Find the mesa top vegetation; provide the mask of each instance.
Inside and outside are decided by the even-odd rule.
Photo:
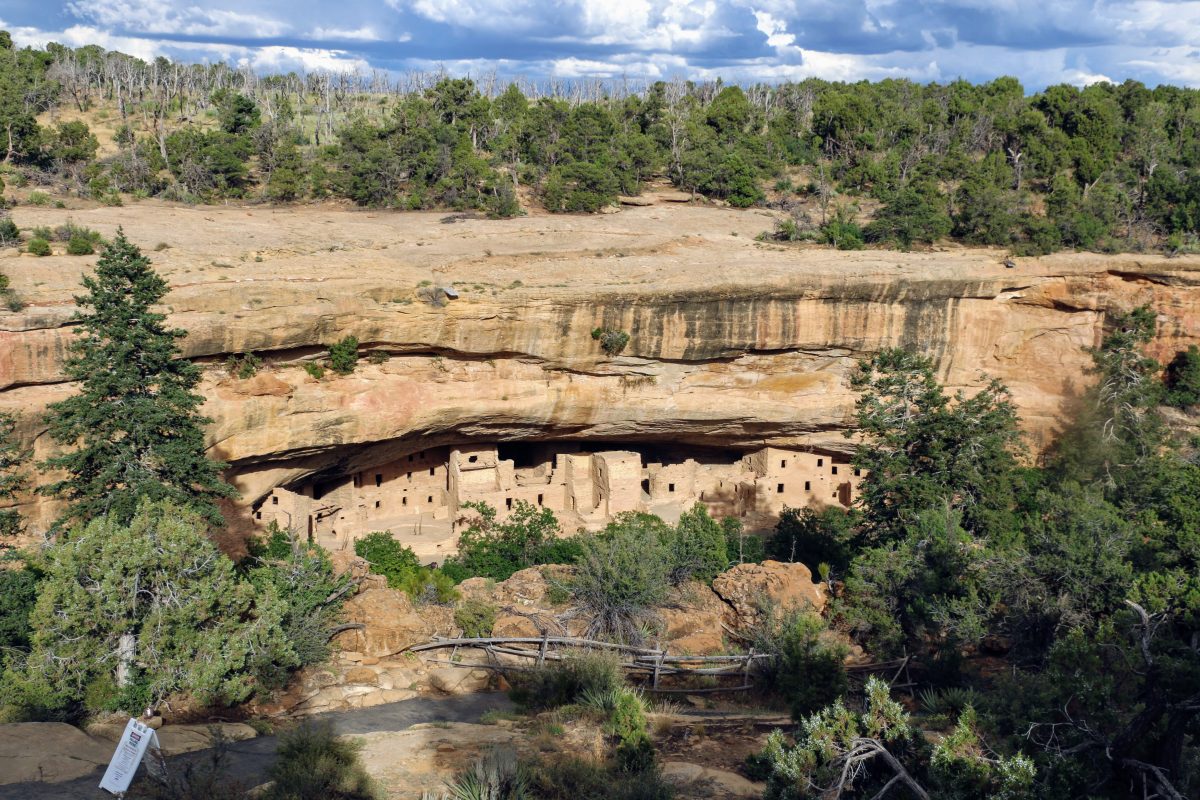
[[[7,33],[0,32],[0,143],[9,183],[48,185],[115,204],[131,194],[205,203],[233,197],[281,202],[340,196],[365,206],[480,210],[497,217],[515,216],[533,204],[554,212],[594,212],[663,178],[681,190],[739,206],[768,205],[791,213],[772,235],[784,240],[813,239],[846,249],[872,244],[907,247],[942,239],[1007,247],[1018,253],[1046,253],[1062,248],[1102,250],[1191,249],[1200,223],[1200,92],[1169,86],[1150,89],[1135,81],[1078,88],[1061,84],[1029,96],[1014,78],[921,85],[901,80],[849,84],[818,81],[744,87],[677,81],[635,87],[585,82],[544,86],[411,74],[396,82],[384,74],[259,75],[227,66],[141,60],[95,46],[16,50]]]

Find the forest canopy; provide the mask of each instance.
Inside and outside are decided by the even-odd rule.
[[[476,211],[503,218],[537,206],[552,212],[595,212],[655,182],[734,207],[769,206],[789,213],[773,238],[817,241],[843,248],[920,246],[943,239],[1034,254],[1063,249],[1181,252],[1195,247],[1200,218],[1200,91],[1171,86],[1147,87],[1138,82],[1056,85],[1031,94],[1011,76],[984,83],[919,84],[903,79],[848,84],[821,80],[740,86],[677,80],[636,86],[598,82],[507,83],[487,75],[477,81],[443,74],[325,73],[263,75],[222,64],[186,64],[159,58],[150,63],[96,46],[18,49],[0,35],[0,148],[10,184],[39,184],[112,203],[148,195],[196,203],[238,199],[285,202],[333,197],[372,207]]]

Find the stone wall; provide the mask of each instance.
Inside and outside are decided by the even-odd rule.
[[[656,453],[654,462],[636,450],[586,450],[577,443],[563,443],[566,453],[556,453],[552,442],[518,468],[514,459],[501,458],[497,445],[473,443],[420,451],[352,474],[274,489],[253,512],[257,524],[290,526],[335,550],[350,548],[354,540],[376,530],[389,530],[424,558],[438,560],[454,552],[457,523],[464,503],[483,502],[496,509],[498,518],[504,521],[520,501],[555,512],[566,531],[601,528],[622,512],[652,512],[671,520],[696,503],[703,503],[715,517],[739,517],[751,528],[769,527],[784,507],[850,506],[861,478],[843,456],[770,447],[750,452],[729,451],[723,461],[706,452],[702,462],[679,448],[675,461]]]

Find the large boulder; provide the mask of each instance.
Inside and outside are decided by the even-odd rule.
[[[758,564],[741,564],[716,577],[713,582],[713,590],[729,607],[726,616],[726,624],[740,632],[744,632],[755,626],[760,620],[763,607],[769,605],[780,611],[808,608],[817,613],[823,611],[826,601],[825,586],[813,582],[811,571],[803,564],[768,560]]]
[[[56,783],[86,776],[109,761],[114,751],[114,743],[91,736],[79,729],[65,723],[51,722],[0,724],[0,785],[29,781]]]
[[[729,607],[711,588],[699,582],[692,582],[680,587],[675,593],[669,605],[660,610],[660,616],[664,624],[665,644],[673,654],[705,655],[723,652],[726,648],[723,625]]]
[[[393,655],[412,645],[427,641],[434,631],[428,621],[418,614],[408,596],[401,591],[389,588],[381,577],[372,576],[364,581],[362,589],[343,605],[347,622],[363,624],[365,628],[343,631],[333,641],[344,650],[357,652],[369,657],[380,657]]]

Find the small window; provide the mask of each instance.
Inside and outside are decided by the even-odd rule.
[[[780,467],[782,468],[786,468],[787,464],[787,460],[783,459],[780,463]]]
[[[262,513],[261,511],[256,513],[256,519],[261,520],[262,518]]]
[[[838,496],[838,492],[836,491],[834,491],[831,496],[834,498],[837,498]]]
[[[408,456],[408,460],[410,463],[414,461],[414,456],[415,455],[411,454]]]
[[[537,497],[537,502],[538,506],[542,506],[543,504],[544,498],[543,494],[538,494]]]
[[[854,471],[854,475],[857,477],[861,477],[861,468],[856,468]]]
[[[272,496],[272,504],[274,505],[278,505],[280,499],[276,496]]]
[[[429,473],[431,476],[435,475],[435,468],[431,467],[429,471]]]
[[[506,498],[506,508],[511,510],[513,506],[513,502],[512,498]]]
[[[784,492],[785,486],[785,485],[781,483],[777,485],[777,493],[781,494]]]
[[[809,481],[805,481],[804,486],[805,491],[811,491],[811,482]]]
[[[674,493],[675,489],[675,484],[673,483],[669,483],[668,486],[668,492]]]
[[[381,487],[383,480],[383,474],[375,474],[375,483],[376,487]]]
[[[831,470],[831,471],[833,475],[837,475],[838,473],[838,468],[837,466],[833,466]]]
[[[823,458],[818,458],[817,461],[817,466],[819,467],[823,466]]]
[[[377,509],[381,508],[381,502],[382,501],[376,500],[373,506]]]
[[[406,475],[406,479],[410,481],[411,481],[412,477],[412,472],[407,472]]]
[[[468,459],[469,463],[476,463],[478,460],[478,456],[476,455],[471,455]]]
[[[407,506],[407,500],[408,500],[407,496],[403,496],[402,499],[402,506]]]
[[[433,502],[433,496],[428,496],[427,499],[427,503],[432,504]]]

